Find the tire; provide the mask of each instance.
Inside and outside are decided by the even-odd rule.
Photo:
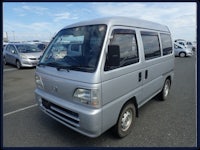
[[[180,54],[179,52],[179,57],[183,58],[184,57],[187,55],[183,52],[181,52]]]
[[[118,121],[117,122],[113,129],[114,129],[114,132],[117,137],[122,138],[128,135],[132,130],[133,124],[135,120],[136,116],[136,114],[135,107],[133,103],[127,103],[122,109],[119,115]]]
[[[171,83],[169,79],[166,79],[162,90],[159,94],[159,100],[164,101],[166,100],[169,94]]]
[[[16,60],[16,65],[17,69],[20,69],[21,67],[21,62],[20,64],[19,60]]]
[[[6,65],[7,64],[5,56],[3,59],[4,65]]]

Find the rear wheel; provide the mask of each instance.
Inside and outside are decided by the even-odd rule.
[[[133,126],[133,122],[134,123],[136,114],[135,107],[133,103],[127,103],[122,109],[119,116],[118,120],[115,126],[114,127],[114,131],[117,136],[121,138],[127,136],[131,131]]]
[[[21,67],[21,62],[20,64],[19,60],[16,60],[16,65],[17,69],[20,69]]]
[[[169,79],[165,79],[167,80],[165,82],[162,90],[159,94],[159,99],[162,101],[166,100],[169,94],[170,88],[171,83]]]

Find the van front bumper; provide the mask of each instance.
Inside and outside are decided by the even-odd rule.
[[[36,89],[35,92],[36,99],[41,110],[49,116],[68,127],[80,133],[89,137],[95,137],[99,136],[102,132],[101,127],[101,109],[96,109],[85,107],[80,104],[65,100],[59,98],[51,95],[39,89]]]

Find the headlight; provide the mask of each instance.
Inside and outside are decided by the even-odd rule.
[[[35,75],[35,80],[36,86],[43,89],[44,88],[42,80],[40,76],[39,75]]]
[[[84,104],[92,106],[98,108],[100,107],[100,94],[99,90],[95,89],[83,89],[79,88],[77,89],[76,89],[73,96],[74,96],[74,100],[77,101],[78,101]]]
[[[27,59],[27,56],[26,56],[22,54],[20,54],[21,59]]]

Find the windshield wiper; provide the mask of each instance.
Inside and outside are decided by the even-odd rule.
[[[38,66],[47,66],[54,67],[59,71],[65,69],[63,70],[67,70],[68,73],[70,70],[82,71],[91,72],[95,69],[93,67],[85,66],[78,66],[80,65],[76,66],[65,66],[55,62],[51,62],[47,63],[39,63]]]
[[[50,62],[46,63],[39,63],[38,66],[47,66],[54,67],[58,67],[60,64],[56,62]]]
[[[58,71],[62,69],[66,69],[69,73],[70,66],[60,66],[60,64],[55,62],[50,62],[46,63],[40,63],[36,66],[45,66],[56,67],[56,68]]]
[[[58,71],[62,69],[65,69],[69,72],[71,70],[83,71],[85,68],[81,66],[60,66],[56,67]]]
[[[66,69],[68,73],[71,68],[70,66],[58,66],[55,68],[59,71],[62,69]]]
[[[46,66],[48,64],[44,63],[38,63],[37,66]]]

